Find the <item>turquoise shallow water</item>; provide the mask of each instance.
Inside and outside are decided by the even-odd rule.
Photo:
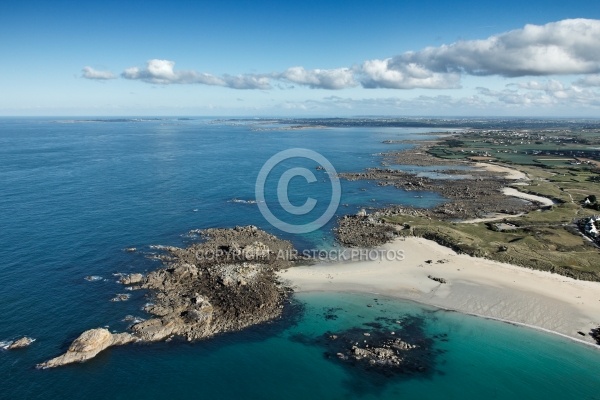
[[[349,398],[359,392],[364,398],[492,398],[496,399],[527,398],[553,399],[582,398],[591,399],[599,397],[600,381],[598,370],[600,363],[600,350],[573,343],[567,339],[500,322],[422,306],[414,303],[373,296],[352,294],[308,293],[298,296],[306,304],[305,319],[292,330],[315,336],[326,331],[336,332],[345,328],[374,321],[379,317],[398,319],[410,315],[422,318],[428,335],[448,335],[441,339],[436,339],[434,348],[443,352],[437,356],[433,373],[419,376],[367,379],[357,378],[352,372],[336,365],[335,369],[340,371],[334,379],[336,389],[326,394],[332,398]],[[336,309],[337,319],[331,320],[322,317],[331,308]],[[348,392],[344,388],[353,387],[357,380],[363,390]]]
[[[429,311],[410,303],[379,300],[393,314],[423,314],[430,332],[448,332],[448,342],[438,343],[445,351],[438,359],[434,375],[390,382],[372,381],[324,358],[323,349],[289,339],[296,333],[315,335],[338,326],[360,324],[382,312],[381,307],[366,308],[364,296],[300,295],[305,311],[295,326],[291,317],[269,325],[199,343],[167,343],[111,349],[89,363],[51,371],[37,371],[32,366],[64,351],[72,339],[84,330],[100,326],[123,331],[125,315],[144,316],[141,307],[147,300],[142,292],[134,292],[129,302],[115,303],[108,301],[122,289],[113,273],[151,270],[159,266],[142,255],[154,244],[183,245],[193,239],[184,234],[191,229],[252,224],[291,240],[299,249],[331,246],[333,222],[310,234],[292,235],[280,232],[266,222],[254,204],[235,203],[231,199],[254,199],[254,179],[263,163],[276,152],[292,147],[308,147],[325,155],[340,173],[379,165],[378,153],[403,146],[382,144],[383,140],[414,139],[425,130],[369,128],[257,132],[246,124],[213,123],[209,120],[98,120],[0,119],[0,318],[0,342],[26,334],[38,339],[29,349],[10,352],[0,350],[0,398],[178,398],[191,397],[214,398],[306,398],[311,394],[331,398],[410,396],[424,398],[466,395],[505,398],[520,392],[527,397],[563,398],[567,397],[592,398],[600,383],[590,372],[600,366],[599,352],[531,330],[450,313]],[[366,182],[342,182],[342,200],[338,215],[355,212],[364,205],[377,207],[392,203],[431,206],[443,200],[435,194],[407,192]],[[295,202],[311,196],[324,203],[329,195],[325,178],[312,185],[294,182]],[[324,319],[323,308],[342,308],[335,319]],[[138,247],[142,253],[125,253],[124,247]],[[86,282],[87,274],[103,277],[97,282]],[[363,389],[348,384],[349,380],[362,382]]]

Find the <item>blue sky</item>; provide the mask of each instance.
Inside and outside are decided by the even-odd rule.
[[[291,3],[280,1],[109,1],[84,3],[71,1],[22,1],[5,1],[0,7],[0,115],[163,115],[262,116],[432,115],[437,116],[571,116],[594,117],[600,115],[600,3],[596,1],[453,1],[308,1]]]

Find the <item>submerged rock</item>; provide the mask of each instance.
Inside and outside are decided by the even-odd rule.
[[[401,365],[404,361],[404,352],[418,347],[405,342],[400,339],[386,340],[379,345],[383,347],[369,347],[367,344],[366,347],[362,347],[355,345],[347,352],[347,358],[350,359],[361,362],[366,362],[372,365],[378,364],[381,367],[396,367]]]
[[[341,337],[341,343],[335,347],[338,351],[336,353],[338,359],[360,366],[367,369],[373,369],[387,374],[392,373],[402,373],[412,371],[423,371],[427,369],[427,364],[416,351],[420,346],[406,342],[400,338],[394,337],[395,333],[378,331],[374,333],[373,337],[369,334],[369,340],[359,340],[355,334],[344,332],[328,336],[337,338]]]
[[[331,361],[341,363],[348,368],[366,371],[381,376],[427,374],[434,372],[437,358],[443,351],[435,348],[435,340],[438,336],[428,336],[425,330],[424,319],[416,316],[405,316],[401,321],[388,318],[377,318],[375,322],[366,323],[361,327],[356,327],[342,331],[328,332],[317,338],[313,338],[298,334],[291,339],[311,345],[319,345],[326,349],[324,356]]]
[[[106,329],[102,328],[98,328],[83,332],[78,338],[73,341],[66,353],[43,363],[37,365],[37,368],[43,369],[52,368],[68,364],[79,362],[83,362],[94,357],[103,350],[111,346],[122,345],[140,340],[133,335],[128,333],[123,333],[113,334]]]

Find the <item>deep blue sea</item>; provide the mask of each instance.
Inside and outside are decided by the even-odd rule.
[[[294,234],[282,232],[265,220],[254,201],[256,177],[264,163],[273,155],[289,148],[307,148],[321,153],[341,173],[382,165],[379,153],[408,146],[404,144],[383,144],[387,140],[427,138],[432,129],[408,128],[367,128],[287,130],[275,125],[202,119],[100,119],[2,118],[0,126],[0,343],[26,335],[37,339],[28,349],[0,352],[0,398],[89,399],[184,398],[255,399],[354,398],[487,398],[600,399],[600,350],[532,329],[434,309],[402,301],[351,294],[316,293],[296,295],[298,305],[283,320],[192,344],[177,341],[109,349],[91,361],[54,370],[36,371],[35,364],[61,354],[82,331],[103,325],[120,332],[129,326],[124,316],[145,317],[142,307],[148,300],[142,292],[133,292],[129,302],[110,302],[115,294],[125,292],[114,274],[152,270],[160,265],[148,258],[152,245],[185,245],[197,239],[187,233],[193,229],[252,224],[293,242],[298,249],[333,247],[334,220],[312,233]],[[306,339],[321,337],[325,332],[342,330],[387,318],[398,320],[409,317],[419,318],[426,333],[434,338],[435,355],[428,373],[388,377],[368,374],[323,356],[327,349]],[[391,187],[378,187],[375,183],[341,181],[342,195],[336,215],[355,213],[361,208],[398,204],[432,206],[444,200],[434,193],[405,192]],[[300,177],[291,180],[290,203],[300,206],[308,196],[316,200],[315,214],[323,211],[331,195],[329,176],[308,160],[289,160],[280,168],[305,167],[314,172],[318,182],[308,183]],[[267,179],[266,200],[276,216],[286,216],[276,201],[276,180]],[[294,217],[298,223],[311,218],[311,214]],[[86,281],[85,276],[99,276],[100,280]],[[139,250],[133,253],[123,251],[131,246]]]

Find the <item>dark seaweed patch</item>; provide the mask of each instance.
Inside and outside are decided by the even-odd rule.
[[[323,348],[323,354],[326,359],[343,366],[348,372],[350,376],[348,383],[353,393],[364,394],[382,390],[385,384],[400,379],[429,378],[437,373],[438,358],[444,351],[436,347],[436,341],[448,341],[446,334],[428,336],[425,330],[426,321],[423,317],[410,315],[397,318],[379,317],[374,321],[342,331],[329,331],[317,337],[301,334],[295,334],[289,338],[299,343]]]

